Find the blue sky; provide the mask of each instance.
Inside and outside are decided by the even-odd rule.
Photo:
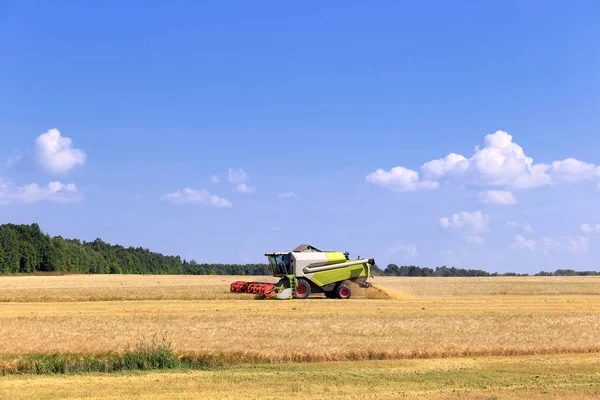
[[[381,264],[450,265],[494,271],[534,272],[559,268],[600,269],[600,158],[600,7],[596,1],[540,1],[472,2],[324,1],[282,2],[166,2],[0,1],[0,223],[39,223],[49,234],[137,246],[208,262],[261,262],[265,251],[291,249],[301,242],[376,259]]]

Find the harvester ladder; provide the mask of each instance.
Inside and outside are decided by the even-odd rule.
[[[298,281],[296,277],[293,275],[288,275],[287,277],[289,281],[289,285],[292,292],[294,294],[298,285]]]

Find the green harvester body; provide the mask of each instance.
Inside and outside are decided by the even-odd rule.
[[[369,287],[367,280],[371,275],[371,268],[375,260],[359,258],[355,260],[349,260],[349,253],[329,251],[323,251],[311,245],[301,245],[290,252],[274,252],[265,254],[268,258],[273,276],[281,278],[277,284],[254,282],[234,282],[231,286],[231,292],[246,292],[263,294],[268,298],[285,299],[294,298],[303,299],[308,297],[312,293],[325,293],[326,297],[333,298],[347,299],[351,297],[352,291],[358,285],[362,287]]]

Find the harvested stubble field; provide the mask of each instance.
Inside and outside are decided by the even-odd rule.
[[[513,398],[519,393],[535,398],[598,398],[600,382],[600,277],[393,278],[376,278],[372,281],[390,295],[387,299],[377,291],[370,291],[348,301],[317,299],[285,301],[257,301],[252,295],[228,294],[229,283],[241,277],[205,276],[70,276],[51,277],[0,277],[0,364],[8,365],[29,354],[54,352],[95,354],[122,351],[126,345],[165,331],[174,351],[185,357],[212,357],[241,365],[216,370],[185,373],[36,378],[11,376],[0,378],[0,392],[27,386],[49,391],[48,397],[86,397],[85,390],[102,382],[116,390],[127,381],[128,389],[121,396],[128,398],[195,398],[203,393],[201,388],[214,386],[216,391],[227,389],[230,379],[238,391],[248,380],[248,393],[260,386],[286,382],[280,392],[290,397],[311,394],[327,382],[315,371],[365,377],[356,380],[373,389],[372,397],[391,398],[406,396],[435,398],[468,393]],[[453,364],[477,385],[469,386],[469,380],[454,378],[445,368]],[[352,384],[340,381],[338,390],[321,397],[342,398]],[[536,380],[530,381],[526,366],[539,370]],[[434,368],[441,381],[437,387],[427,369]],[[239,393],[233,390],[218,398],[237,398]],[[571,370],[586,371],[586,375],[568,376]],[[138,397],[126,392],[138,384]],[[111,392],[99,389],[97,397],[108,396]],[[308,364],[280,364],[290,361],[312,362]],[[484,386],[485,376],[497,385]],[[387,379],[395,391],[385,391]],[[144,383],[157,379],[166,385]],[[447,357],[464,357],[459,360],[441,360]],[[372,374],[381,374],[380,380],[373,379]],[[402,381],[412,389],[404,391]]]

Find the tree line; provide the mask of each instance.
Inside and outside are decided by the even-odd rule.
[[[52,237],[42,232],[38,224],[26,225],[5,224],[0,226],[0,274],[47,272],[64,272],[90,274],[177,274],[200,275],[271,275],[269,264],[218,264],[198,263],[194,260],[189,261],[176,256],[168,256],[140,247],[126,247],[108,244],[100,239],[88,242],[77,239],[66,239],[61,236]],[[395,264],[390,264],[383,270],[374,265],[371,272],[375,275],[419,277],[527,276],[527,274],[508,273],[500,274],[477,270],[442,266],[434,269],[416,266],[399,266]],[[536,276],[565,276],[600,275],[594,271],[576,271],[569,269],[560,269],[553,272],[539,272]]]
[[[390,276],[419,277],[465,277],[508,276],[530,276],[526,273],[522,274],[513,272],[501,273],[490,273],[486,271],[475,269],[466,269],[443,266],[438,267],[434,269],[425,267],[413,266],[399,266],[395,264],[390,264],[383,270],[378,269],[379,275]],[[570,269],[559,269],[553,272],[549,272],[541,271],[533,276],[599,276],[600,272],[592,271],[577,271]]]
[[[26,225],[0,224],[0,272],[5,274],[45,272],[65,272],[89,274],[179,274],[202,275],[270,275],[271,271],[267,264],[200,264],[193,260],[183,260],[178,256],[168,256],[140,247],[125,247],[106,243],[100,239],[89,242],[81,241],[77,239],[66,239],[61,236],[52,237],[42,232],[38,224]]]

